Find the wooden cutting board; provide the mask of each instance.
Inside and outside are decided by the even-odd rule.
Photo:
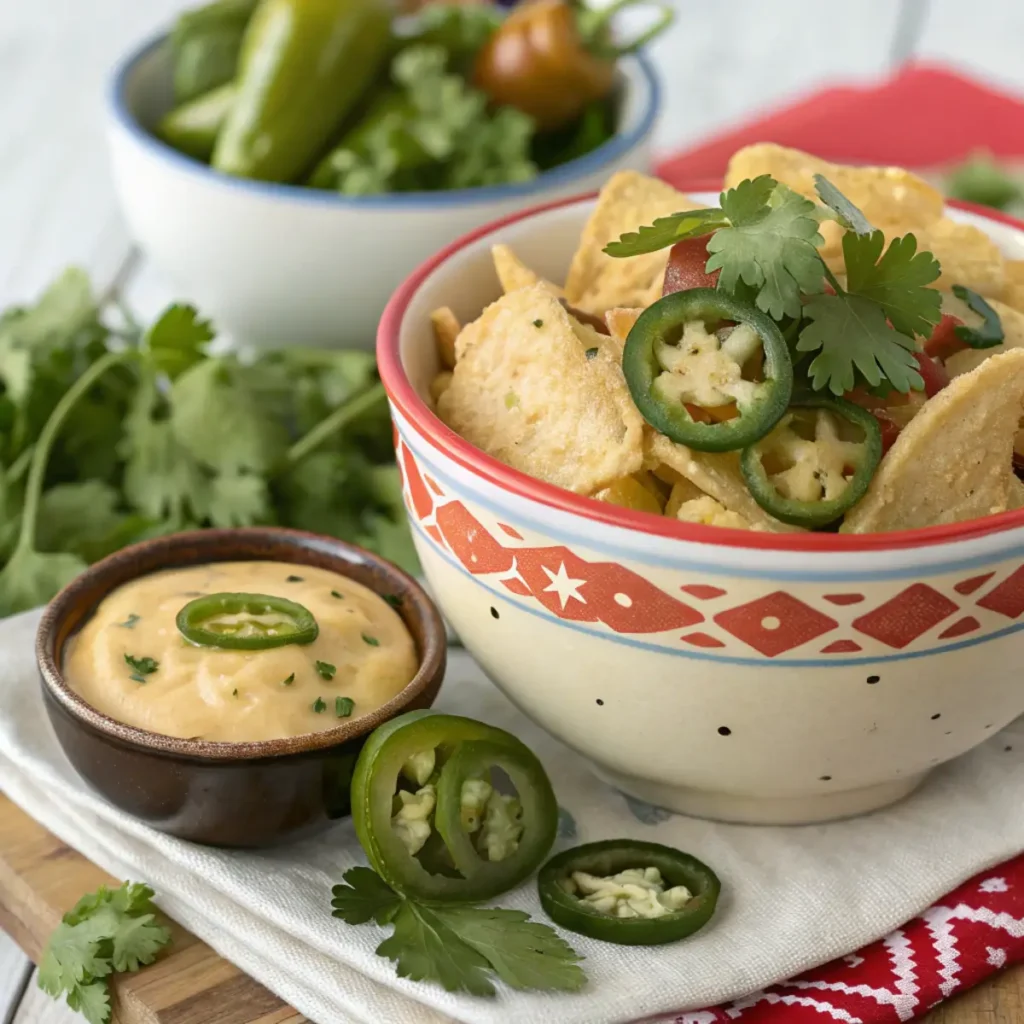
[[[308,1024],[307,1019],[217,954],[203,942],[172,922],[173,942],[167,955],[136,974],[115,976],[112,983],[114,1024]],[[104,884],[117,886],[119,882],[79,855],[0,794],[0,929],[7,931],[36,963],[48,938],[63,914],[84,894]],[[924,1024],[1022,1024],[1024,1020],[1024,967],[1019,967],[943,1006],[924,1018]]]
[[[303,1024],[306,1019],[220,956],[204,943],[172,922],[173,941],[168,953],[151,966],[135,974],[115,976],[112,987],[115,1024]],[[0,925],[36,963],[60,917],[84,894],[104,885],[121,884],[63,843],[0,794]]]

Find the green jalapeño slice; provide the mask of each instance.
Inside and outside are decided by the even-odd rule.
[[[539,866],[552,847],[557,829],[558,808],[549,779],[538,759],[519,739],[504,731],[467,718],[415,710],[384,724],[372,734],[360,754],[352,781],[352,814],[357,836],[372,866],[389,887],[426,902],[476,902],[492,898],[516,886]]]
[[[299,603],[272,595],[245,593],[217,593],[193,599],[178,612],[176,622],[179,632],[190,642],[199,646],[241,650],[261,650],[294,644],[301,645],[312,643],[319,634],[317,622],[311,612]]]
[[[778,425],[766,436],[744,450],[741,457],[741,471],[752,496],[765,511],[782,522],[811,529],[833,523],[858,501],[867,490],[882,456],[882,436],[879,422],[872,413],[849,401],[824,395],[801,395],[793,403]]]
[[[793,372],[788,347],[776,323],[763,312],[717,289],[699,288],[665,295],[642,313],[628,335],[623,356],[623,370],[632,398],[646,421],[673,441],[701,451],[724,451],[742,449],[767,434],[785,413],[792,394]]]

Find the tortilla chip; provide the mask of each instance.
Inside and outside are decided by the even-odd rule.
[[[840,530],[847,533],[864,533],[917,528],[978,518],[1014,508],[1020,496],[1012,466],[1013,444],[1024,409],[1024,350],[1015,349],[986,360],[977,369],[958,378],[931,399],[900,435],[884,458],[865,497],[849,512]]]
[[[996,243],[984,232],[972,225],[955,222],[947,218],[943,218],[925,227],[903,225],[899,232],[886,233],[887,238],[913,231],[918,243],[918,249],[930,251],[941,264],[942,274],[932,287],[948,290],[954,284],[961,284],[987,297],[1001,296],[1005,288],[1005,260]]]
[[[1003,291],[1000,297],[1007,305],[1020,312],[1024,312],[1024,260],[1005,260],[1004,265],[1004,280]]]
[[[605,314],[605,321],[611,336],[623,346],[632,328],[644,310],[640,308],[624,308],[618,307],[608,310]]]
[[[503,244],[492,246],[491,251],[496,273],[502,288],[505,293],[543,283],[554,295],[561,295],[561,289],[552,283],[545,280],[524,264],[510,247]]]
[[[729,510],[736,513],[749,523],[752,529],[774,532],[802,532],[801,528],[785,524],[773,518],[758,505],[747,488],[740,470],[738,452],[711,453],[695,451],[674,442],[650,428],[646,428],[644,442],[645,465],[657,471],[663,463]]]
[[[947,359],[945,363],[946,368],[951,377],[958,377],[970,372],[992,357],[1014,349],[1024,348],[1024,314],[995,299],[986,299],[999,316],[1003,327],[1005,339],[1001,345],[985,349],[967,349],[956,353]],[[944,296],[943,311],[959,317],[970,326],[977,326],[982,317],[970,310],[962,301],[951,295],[948,300]]]
[[[456,360],[456,340],[461,330],[461,325],[449,307],[440,307],[429,314],[434,333],[435,342],[439,358],[443,366],[449,370],[454,368]]]
[[[623,171],[614,175],[602,189],[595,208],[584,229],[565,284],[565,295],[569,303],[591,313],[599,315],[616,306],[647,306],[660,297],[669,250],[620,259],[603,254],[604,246],[622,235],[670,214],[700,208],[693,201],[662,181],[631,171]]]
[[[443,371],[435,376],[431,382],[429,388],[430,395],[435,404],[439,401],[440,397],[447,389],[450,386],[453,375],[452,371]]]
[[[571,318],[556,297],[540,284],[510,292],[484,310],[480,318],[467,326],[459,337],[460,351],[452,381],[437,405],[440,417],[466,440],[508,465],[541,480],[583,494],[590,494],[641,469],[643,420],[629,397],[613,341]],[[598,349],[589,359],[587,349]]]
[[[674,483],[665,507],[665,515],[675,518],[683,504],[706,497],[703,491],[688,479],[679,476],[679,479]]]
[[[676,517],[681,521],[744,530],[756,529],[749,522],[736,512],[727,509],[712,497],[706,495],[683,502],[677,510]]]

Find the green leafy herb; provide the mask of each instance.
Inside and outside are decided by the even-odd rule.
[[[327,705],[319,695],[312,705],[312,709],[315,713],[319,714],[326,710]]]
[[[819,352],[808,366],[812,387],[839,395],[854,388],[859,376],[872,388],[886,382],[900,392],[922,389],[923,381],[918,370],[914,333],[928,334],[941,317],[939,292],[926,286],[940,275],[939,264],[929,252],[917,253],[914,235],[894,239],[883,255],[884,235],[877,231],[866,237],[849,232],[842,237],[848,282],[846,291],[835,285],[836,295],[817,295],[804,306],[803,315],[810,322],[801,330],[796,347],[800,352]]]
[[[977,328],[972,328],[965,325],[959,325],[954,328],[954,335],[973,349],[983,349],[993,347],[1003,343],[1005,339],[1005,335],[999,314],[982,296],[962,285],[954,284],[952,290],[954,295],[966,303],[971,310],[983,317],[983,324]]]
[[[393,925],[393,933],[378,946],[377,954],[395,962],[398,976],[439,984],[449,992],[466,992],[483,997],[495,996],[492,973],[513,988],[543,991],[578,991],[587,980],[577,961],[581,959],[550,926],[532,921],[523,911],[463,906],[426,906],[395,893],[369,868],[353,868],[343,875],[347,884],[334,887],[333,914],[354,926],[372,921],[381,926]]]
[[[344,595],[336,590],[331,590],[331,596],[337,599],[344,599]]]
[[[355,706],[354,700],[348,697],[337,696],[335,700],[335,707],[336,717],[341,718],[347,718],[351,716]]]
[[[334,678],[336,671],[336,666],[332,664],[318,660],[315,663],[315,667],[319,675],[326,680],[330,680]]]
[[[1002,166],[988,152],[979,152],[974,154],[951,173],[946,182],[946,193],[955,198],[999,209],[1012,209],[1019,207],[1024,197],[1024,183],[1019,173],[1012,173]]]
[[[532,322],[534,327],[539,328],[543,326],[543,319],[536,319]]]
[[[860,210],[830,182],[822,174],[814,174],[815,190],[822,202],[830,209],[841,226],[859,235],[870,235],[875,230]]]
[[[589,348],[585,351],[585,355],[588,361],[594,359],[597,355],[600,350],[596,347],[592,347],[594,348]]]
[[[108,978],[113,972],[135,972],[142,966],[153,962],[160,950],[170,942],[171,935],[168,929],[157,923],[152,890],[142,884],[126,883],[112,891],[104,887],[82,899],[64,918],[51,937],[40,962],[38,984],[47,994],[58,999],[64,994],[71,1009],[80,1011],[91,1024],[107,1024],[111,1017]]]
[[[376,380],[373,359],[369,352],[292,349],[262,354],[252,362],[206,352],[213,330],[192,307],[173,305],[146,331],[126,312],[108,329],[82,271],[69,270],[33,306],[0,312],[0,617],[43,604],[90,563],[138,540],[196,527],[274,524],[309,529],[367,546],[415,572],[418,567],[396,478],[385,394]]]
[[[294,575],[290,575],[286,577],[286,582],[302,582],[304,578],[300,576]]]
[[[494,6],[486,4],[431,3],[421,9],[400,35],[400,40],[406,44],[425,44],[442,47],[449,54],[449,60],[461,66],[472,59],[502,23],[501,12]]]
[[[160,664],[151,657],[136,657],[125,653],[124,658],[125,662],[138,674],[144,676],[156,672]]]
[[[638,231],[625,233],[617,240],[609,243],[603,250],[609,256],[623,258],[658,251],[688,238],[698,237],[728,226],[730,222],[724,211],[718,208],[682,212],[656,219],[652,225],[640,227]]]
[[[381,644],[378,639],[363,632],[362,637],[363,642],[371,646],[377,647]]]
[[[295,679],[295,673],[292,673],[282,681],[282,685],[287,686],[292,685]]]
[[[402,599],[399,595],[393,594],[382,595],[383,599],[388,605],[397,610],[402,607]]]
[[[134,613],[130,613],[128,617],[124,622],[118,623],[121,628],[132,629],[141,618],[140,616]]]
[[[737,187],[722,194],[720,203],[731,224],[716,231],[708,243],[707,273],[720,270],[719,287],[735,294],[741,282],[754,289],[756,306],[776,319],[786,316],[800,317],[802,309],[801,295],[816,295],[824,290],[823,265],[815,247],[822,243],[815,214],[815,204],[778,184],[767,174],[756,179],[743,181]]]

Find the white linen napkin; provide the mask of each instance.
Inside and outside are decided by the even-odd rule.
[[[116,810],[86,788],[60,753],[42,706],[32,651],[38,611],[0,622],[0,789],[64,841],[119,878],[148,881],[166,912],[318,1024],[552,1024],[617,1024],[657,1013],[706,1007],[750,993],[859,948],[908,920],[965,879],[1024,850],[1024,720],[935,775],[918,793],[894,808],[859,819],[826,825],[781,828],[729,826],[677,816],[626,798],[591,775],[584,761],[536,728],[510,705],[465,653],[455,650],[437,708],[482,719],[520,735],[544,761],[564,810],[562,845],[625,836],[661,842],[689,851],[714,867],[723,881],[723,895],[713,924],[688,941],[654,949],[611,946],[565,933],[580,954],[590,980],[583,993],[568,995],[526,994],[503,988],[493,1001],[449,994],[436,986],[397,979],[392,963],[373,954],[386,930],[345,924],[330,915],[331,887],[349,867],[365,862],[351,825],[344,821],[314,839],[266,852],[217,851],[160,835]],[[495,901],[543,919],[532,881]]]

